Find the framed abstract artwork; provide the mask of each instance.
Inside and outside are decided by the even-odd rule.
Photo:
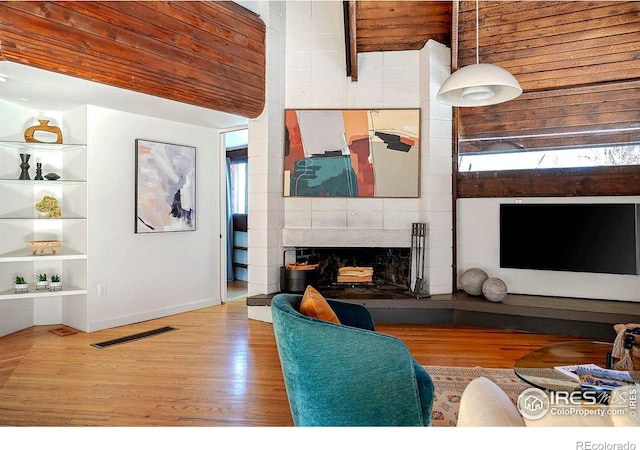
[[[420,109],[358,109],[330,110],[286,109],[285,115],[284,192],[284,196],[299,197],[339,197],[416,198],[420,196]]]
[[[195,147],[137,139],[135,143],[136,151],[135,233],[149,233],[179,231],[195,231],[196,217],[196,153]]]

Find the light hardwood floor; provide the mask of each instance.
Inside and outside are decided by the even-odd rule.
[[[248,288],[248,283],[244,281],[239,280],[235,280],[227,283],[227,301],[233,300],[237,300],[242,298],[246,299]]]
[[[103,331],[59,337],[47,331],[57,326],[38,326],[0,338],[0,425],[23,426],[288,426],[292,424],[271,324],[247,319],[247,308],[244,301],[232,301],[223,305]],[[513,362],[533,349],[549,343],[571,339],[565,336],[553,336],[466,327],[415,325],[380,325],[377,330],[404,339],[417,361],[425,365],[458,366],[513,367]],[[145,339],[103,349],[94,348],[90,344],[151,330],[163,326],[171,326],[179,329]]]

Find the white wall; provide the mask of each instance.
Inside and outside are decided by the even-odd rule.
[[[213,305],[220,304],[221,296],[219,257],[220,253],[219,156],[219,130],[189,125],[97,107],[87,107],[88,146],[88,270],[87,297],[88,303],[87,332],[150,319]],[[138,138],[195,146],[197,163],[196,231],[143,234],[134,234],[135,156],[135,140]],[[106,286],[106,296],[98,296],[98,283]]]
[[[414,199],[285,198],[284,226],[295,235],[301,230],[329,229],[336,233],[344,233],[377,230],[381,236],[390,230],[405,230],[408,241],[413,222],[427,222],[429,229],[429,280],[432,294],[451,292],[452,231],[451,172],[451,108],[435,103],[435,91],[449,74],[450,60],[450,49],[431,41],[421,51],[363,53],[358,56],[358,82],[353,82],[346,75],[346,67],[343,22],[343,6],[341,1],[298,1],[287,3],[286,16],[286,108],[421,108],[421,197]],[[279,171],[279,188],[282,193],[282,170]]]
[[[484,270],[492,277],[501,278],[506,284],[510,293],[568,297],[622,300],[640,302],[640,276],[513,269],[504,269],[499,267],[499,203],[515,203],[515,199],[478,198],[480,199],[458,199],[458,278],[466,270],[473,267],[478,267]],[[522,198],[521,202],[532,203],[582,203],[587,202],[640,203],[640,197],[591,197],[587,198]]]

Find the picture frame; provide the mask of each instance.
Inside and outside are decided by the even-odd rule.
[[[285,134],[283,196],[288,197],[348,197],[371,198],[420,198],[420,108],[403,109],[285,109]]]
[[[135,233],[149,233],[187,231],[195,231],[196,227],[196,147],[185,145],[173,144],[144,139],[135,139],[135,161],[136,171],[135,194]]]

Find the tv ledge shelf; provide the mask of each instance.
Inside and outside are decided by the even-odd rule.
[[[501,302],[492,302],[480,297],[473,297],[461,291],[451,294],[442,294],[420,299],[408,297],[404,299],[358,299],[342,298],[343,300],[364,305],[369,309],[376,323],[414,324],[452,324],[515,330],[601,339],[612,342],[615,337],[613,325],[619,323],[640,322],[640,302],[573,298],[510,294]],[[269,306],[274,294],[247,297],[247,306]]]

